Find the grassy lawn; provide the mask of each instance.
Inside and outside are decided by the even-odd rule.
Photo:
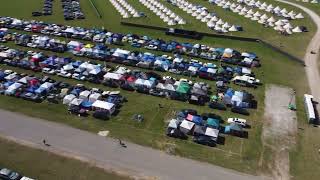
[[[220,115],[225,119],[229,117],[242,117],[229,111],[224,112],[176,101],[125,91],[120,92],[128,99],[117,116],[106,122],[97,120],[90,117],[84,119],[70,115],[66,112],[66,107],[60,104],[56,105],[45,102],[38,104],[6,96],[0,96],[0,108],[18,112],[28,115],[66,124],[77,128],[95,132],[102,130],[107,130],[111,131],[111,136],[129,140],[136,143],[164,150],[170,146],[174,146],[175,154],[178,155],[203,161],[244,172],[254,174],[267,171],[264,165],[259,164],[259,158],[270,159],[270,155],[265,154],[261,157],[261,135],[264,107],[264,93],[265,85],[256,90],[246,89],[254,94],[258,102],[258,110],[251,110],[251,115],[247,118],[252,127],[249,131],[249,139],[242,139],[226,135],[225,145],[220,145],[215,148],[210,148],[187,141],[176,140],[171,138],[167,138],[164,134],[167,119],[171,117],[175,111],[184,108],[192,108],[197,110],[201,113],[206,112],[212,112]],[[216,38],[206,38],[200,42],[213,46],[230,47],[242,51],[249,51],[257,53],[261,60],[262,67],[254,70],[256,75],[264,84],[277,84],[292,87],[297,91],[297,101],[299,124],[306,129],[299,134],[298,148],[291,153],[292,173],[295,177],[310,177],[309,180],[319,175],[320,171],[316,171],[318,160],[310,144],[317,142],[316,136],[312,136],[315,130],[307,125],[304,114],[304,108],[302,97],[308,90],[304,69],[301,65],[255,42],[245,42]],[[37,19],[49,22],[62,23],[76,26],[106,28],[116,32],[144,34],[168,40],[172,39],[183,42],[196,42],[191,40],[167,36],[158,31],[146,31],[145,29],[120,26],[120,17],[108,0],[93,0],[102,14],[102,19],[98,19],[89,1],[82,0],[81,4],[87,20],[64,22],[60,1],[56,0],[53,7],[53,16],[42,17]],[[243,19],[239,16],[208,4],[204,1],[196,1],[215,11],[230,22],[234,23],[238,22],[246,28],[246,32],[235,34],[246,36],[253,35],[258,36],[276,45],[283,44],[284,49],[300,57],[303,56],[306,45],[313,33],[314,26],[308,18],[302,21],[311,31],[310,33],[285,37],[279,35],[273,31],[261,27],[257,24]],[[10,0],[0,7],[0,15],[4,15],[32,20],[31,12],[40,9],[42,5],[42,0]],[[137,19],[137,22],[150,24],[157,23],[161,20],[147,10],[135,0],[127,0],[138,9],[148,14],[148,19]],[[166,5],[192,23],[187,28],[207,31],[203,24],[198,24],[187,14],[170,5]],[[140,113],[144,115],[145,121],[140,124],[131,120],[132,115]],[[105,90],[114,90],[103,86],[84,82],[87,87],[98,87]],[[78,83],[78,81],[51,76],[53,79],[66,81],[72,84]],[[8,68],[19,72],[34,73],[27,71],[1,65],[2,69]],[[308,167],[313,174],[304,172],[304,167]],[[284,4],[280,6],[299,11]],[[22,48],[9,43],[8,45],[19,49]],[[205,81],[194,77],[192,81]],[[215,82],[207,81],[213,88]],[[159,103],[163,105],[162,109],[157,108]],[[70,54],[57,54],[61,56],[70,56]],[[125,45],[125,49],[133,49]],[[47,51],[46,54],[54,54]],[[75,58],[85,60],[87,58]]]
[[[20,145],[10,141],[0,138],[0,163],[1,167],[5,167],[11,169],[20,173],[24,175],[35,179],[56,180],[68,180],[72,179],[85,180],[89,180],[93,179],[98,180],[108,179],[117,180],[125,180],[130,179],[124,177],[118,176],[114,174],[108,173],[101,169],[92,166],[86,163],[81,162],[77,160],[71,159],[56,155],[52,153],[37,149],[34,149],[26,146]]]

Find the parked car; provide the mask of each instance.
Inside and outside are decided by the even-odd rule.
[[[0,179],[5,180],[20,180],[22,176],[18,173],[6,168],[4,168],[0,170]]]
[[[194,142],[200,144],[209,146],[214,147],[216,145],[216,141],[212,138],[208,136],[202,135],[200,136],[194,136],[193,139]]]
[[[228,118],[227,122],[230,123],[235,123],[241,125],[242,127],[246,127],[247,126],[246,122],[248,122],[244,119],[238,118]]]
[[[232,112],[244,115],[249,116],[247,115],[251,115],[250,114],[246,109],[238,107],[233,107],[231,110]]]

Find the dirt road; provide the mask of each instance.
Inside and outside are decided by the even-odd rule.
[[[265,115],[263,123],[262,141],[265,148],[269,148],[272,152],[274,157],[272,162],[265,162],[268,166],[272,172],[272,176],[274,179],[289,180],[290,178],[290,164],[289,153],[290,149],[294,148],[296,143],[297,123],[296,112],[288,109],[288,106],[290,103],[295,104],[295,95],[292,89],[285,87],[281,87],[274,85],[270,85],[266,88],[265,103]]]
[[[147,177],[167,180],[205,180],[214,179],[218,180],[222,179],[227,180],[256,180],[262,178],[237,172],[205,163],[179,157],[171,156],[160,151],[126,142],[127,148],[121,147],[117,140],[103,137],[84,131],[63,125],[47,121],[29,117],[11,112],[0,110],[0,135],[25,142],[37,148],[41,147],[49,151],[61,153],[68,156],[79,157],[96,165],[103,168],[124,174],[137,177]],[[52,146],[46,147],[41,143],[44,138]]]
[[[307,48],[306,53],[304,57],[304,62],[305,60],[306,67],[305,67],[308,80],[311,91],[311,93],[314,97],[314,101],[320,102],[320,80],[318,64],[318,57],[320,46],[320,17],[315,13],[311,10],[303,6],[293,2],[289,2],[284,0],[277,0],[277,1],[291,5],[299,8],[309,15],[317,26],[317,30],[314,36],[310,42]],[[312,54],[309,52],[313,51],[317,52],[316,54]],[[318,112],[320,112],[320,108],[318,104],[317,108]]]

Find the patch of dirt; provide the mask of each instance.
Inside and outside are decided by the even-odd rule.
[[[294,148],[296,143],[297,125],[297,121],[296,112],[288,109],[288,104],[295,104],[295,95],[293,90],[289,88],[271,85],[266,88],[265,107],[265,113],[263,127],[262,138],[263,146],[266,146],[272,150],[273,156],[273,162],[266,162],[270,168],[272,172],[272,176],[274,179],[289,180],[290,178],[290,168],[289,149]]]

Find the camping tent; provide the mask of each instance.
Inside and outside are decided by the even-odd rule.
[[[90,102],[94,103],[95,101],[100,99],[101,98],[101,94],[99,93],[94,93],[90,95],[89,98],[89,102]]]
[[[171,119],[168,125],[169,128],[174,128],[174,129],[178,128],[178,121],[176,119],[172,119],[172,121]]]
[[[72,94],[68,94],[70,95],[66,95],[63,99],[63,104],[65,104],[69,105],[72,101],[72,100],[76,98],[76,96]]]
[[[195,125],[195,123],[185,120],[184,119],[180,125],[180,130],[186,134],[190,132],[193,128]]]
[[[109,111],[110,114],[113,114],[115,110],[115,104],[99,100],[97,100],[92,104],[92,108],[93,107],[97,109],[100,109]]]
[[[79,106],[80,106],[83,101],[85,100],[81,99],[75,98],[71,101],[70,105]]]
[[[187,94],[189,92],[190,88],[189,84],[185,82],[180,82],[180,83],[177,88],[176,91],[177,92],[183,94]]]
[[[209,127],[207,127],[205,133],[205,135],[212,137],[217,140],[219,134],[219,130],[218,129],[214,129]]]
[[[104,75],[104,79],[121,80],[120,79],[124,76],[122,74],[112,73],[107,73]]]
[[[82,91],[79,95],[80,100],[81,99],[85,99],[84,100],[88,98],[90,94],[90,91],[86,90],[84,91]]]
[[[208,118],[207,121],[207,126],[212,127],[218,129],[220,126],[220,121],[218,119]]]

